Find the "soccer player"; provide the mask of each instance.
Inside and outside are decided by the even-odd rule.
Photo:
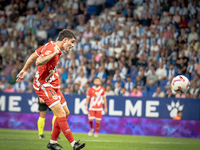
[[[88,133],[88,136],[92,136],[94,130],[93,127],[93,119],[97,119],[96,120],[95,132],[94,137],[98,137],[98,133],[100,126],[100,122],[102,117],[103,103],[104,101],[104,109],[105,115],[107,112],[107,99],[106,101],[105,89],[100,85],[102,84],[100,78],[96,77],[94,79],[94,86],[89,89],[87,94],[86,103],[85,109],[87,110],[88,108],[88,104],[90,99],[89,113],[88,118],[89,118],[90,130]]]
[[[37,70],[35,76],[33,87],[37,95],[44,100],[47,105],[52,111],[56,117],[50,141],[47,145],[47,148],[54,150],[61,150],[62,146],[57,143],[58,137],[61,131],[65,136],[73,148],[73,150],[77,150],[81,149],[85,147],[85,143],[76,142],[68,125],[66,120],[68,115],[69,115],[69,111],[64,97],[60,90],[60,85],[58,73],[56,67],[62,52],[69,52],[73,46],[76,38],[74,34],[70,30],[64,29],[59,34],[56,43],[51,41],[42,46],[35,51],[28,59],[26,63],[23,68],[17,76],[17,82],[21,81],[26,75],[27,70],[36,59]]]
[[[45,121],[46,111],[48,107],[43,99],[38,97],[38,102],[39,106],[38,109],[40,112],[40,116],[39,116],[37,124],[38,128],[38,134],[40,139],[46,138],[45,137],[43,133],[43,130],[45,125]],[[55,114],[52,120],[52,128],[53,128],[56,117]]]

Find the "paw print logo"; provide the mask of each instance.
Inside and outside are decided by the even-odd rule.
[[[31,106],[30,109],[31,112],[39,112],[38,109],[38,98],[33,96],[32,97],[31,99],[28,99],[28,104]]]
[[[171,104],[169,105],[168,103],[167,106],[168,111],[170,111],[170,117],[172,118],[176,116],[177,116],[177,112],[180,111],[182,111],[184,107],[184,105],[180,105],[180,103],[178,100],[176,103],[172,100]]]

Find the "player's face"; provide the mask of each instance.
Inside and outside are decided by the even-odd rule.
[[[95,79],[94,82],[95,86],[98,86],[96,87],[101,86],[101,80],[99,79]]]
[[[73,38],[71,39],[65,38],[63,46],[63,48],[65,52],[69,52],[72,47],[74,47],[74,45],[75,39]]]

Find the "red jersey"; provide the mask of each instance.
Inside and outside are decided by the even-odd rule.
[[[90,100],[90,105],[89,110],[100,111],[104,110],[103,109],[103,97],[107,96],[105,94],[105,90],[104,88],[99,86],[97,89],[94,85],[93,87],[89,88],[87,95],[88,98],[89,96]]]
[[[49,42],[44,45],[36,50],[35,53],[39,56],[46,56],[51,54],[54,53],[54,48],[57,48],[60,52],[59,54],[53,57],[50,61],[43,65],[38,66],[36,72],[34,81],[33,86],[38,91],[42,84],[45,87],[60,88],[59,76],[56,67],[59,60],[60,56],[62,53],[60,49],[56,44],[57,43],[51,42]]]

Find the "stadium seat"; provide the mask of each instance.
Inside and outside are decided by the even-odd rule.
[[[157,87],[159,87],[154,85],[149,87],[149,91],[154,91],[155,92]]]
[[[167,89],[166,89],[164,85],[162,86],[160,86],[162,91],[165,92],[166,92]]]
[[[143,97],[147,97],[148,96],[148,92],[144,91],[142,91],[143,95]]]
[[[148,96],[151,97],[152,97],[152,96],[155,91],[153,92],[154,91],[150,91],[149,93],[148,91]]]
[[[98,13],[97,12],[97,7],[95,6],[89,6],[87,13],[89,15]]]
[[[135,80],[138,75],[137,73],[135,74],[131,74],[132,81],[133,80]]]
[[[160,82],[160,86],[166,85],[168,81],[169,80],[161,80]]]
[[[116,0],[106,0],[105,6],[107,7],[111,7],[115,4]]]

